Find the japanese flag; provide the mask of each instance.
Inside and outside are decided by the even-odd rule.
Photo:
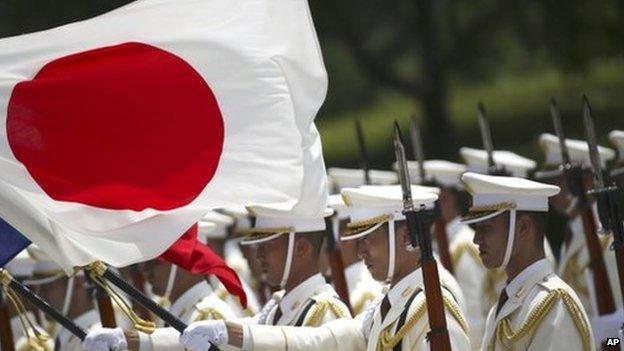
[[[100,259],[118,267],[156,257],[213,207],[284,201],[303,215],[314,215],[324,210],[326,197],[325,174],[320,139],[313,120],[326,94],[327,78],[307,2],[303,0],[142,0],[92,19],[41,32],[0,40],[0,216],[39,246],[56,250],[56,259],[67,268]]]

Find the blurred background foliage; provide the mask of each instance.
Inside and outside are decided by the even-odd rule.
[[[607,130],[624,127],[624,0],[401,0],[369,1],[343,0],[309,0],[330,80],[327,99],[317,119],[324,143],[327,166],[357,166],[357,146],[354,129],[354,119],[361,118],[373,168],[389,168],[393,158],[390,138],[392,120],[398,119],[406,128],[411,115],[415,116],[422,127],[427,157],[457,160],[459,146],[482,147],[476,120],[476,103],[484,101],[490,118],[495,148],[512,150],[539,160],[539,151],[535,142],[539,133],[552,130],[548,110],[549,98],[554,95],[561,105],[567,136],[579,138],[583,136],[580,110],[582,93],[586,93],[592,103],[602,142],[606,142]],[[90,17],[125,4],[129,0],[1,0],[0,5],[0,37],[39,30]]]

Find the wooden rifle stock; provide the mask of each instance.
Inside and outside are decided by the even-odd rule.
[[[450,338],[447,327],[441,288],[437,264],[433,255],[431,246],[431,242],[428,237],[429,232],[429,227],[422,218],[418,218],[419,214],[414,211],[403,212],[406,218],[413,247],[420,246],[421,250],[421,267],[423,274],[424,286],[430,331],[428,337],[431,346],[430,350],[443,351],[451,351]]]
[[[15,346],[12,333],[10,319],[10,315],[8,305],[4,296],[4,292],[0,288],[0,351],[14,351]]]
[[[85,271],[85,277],[87,282],[91,289],[92,293],[92,297],[94,297],[98,310],[102,327],[109,328],[117,328],[115,317],[115,315],[110,296],[99,286],[97,285],[89,275],[89,271]]]
[[[596,296],[596,302],[598,311],[598,315],[612,314],[615,310],[615,305],[609,281],[609,277],[607,271],[596,229],[596,222],[590,206],[584,206],[581,210],[582,221],[585,235],[586,243],[590,259],[589,265],[592,270],[593,285]]]

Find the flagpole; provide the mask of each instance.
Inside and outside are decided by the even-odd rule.
[[[0,281],[3,286],[10,289],[29,301],[38,308],[70,332],[81,340],[84,340],[86,336],[86,332],[72,321],[67,318],[27,287],[15,279],[4,269],[0,269]],[[3,344],[2,351],[6,350],[5,349]]]
[[[102,262],[95,262],[86,267],[86,269],[105,279],[129,295],[131,298],[145,307],[169,325],[182,334],[187,327],[187,324],[185,323],[148,297],[144,294],[128,283],[121,277],[111,270]],[[209,351],[221,351],[215,345],[211,345]]]

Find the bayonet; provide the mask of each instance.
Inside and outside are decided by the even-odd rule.
[[[401,133],[400,128],[397,122],[395,120],[394,125],[394,139],[393,137],[396,158],[398,167],[398,175],[402,190],[404,210],[407,211],[413,211],[414,209],[411,193],[411,187],[404,146],[403,146]]]
[[[587,97],[583,94],[583,119],[586,137],[589,149],[591,164],[593,168],[593,175],[595,188],[603,188],[604,186],[601,164],[596,138],[593,119],[591,113],[591,108]]]
[[[364,172],[364,180],[365,184],[370,185],[371,183],[368,160],[369,160],[365,142],[364,135],[361,123],[359,119],[356,119],[355,122],[356,135],[358,143],[359,152],[360,158],[360,167]]]

